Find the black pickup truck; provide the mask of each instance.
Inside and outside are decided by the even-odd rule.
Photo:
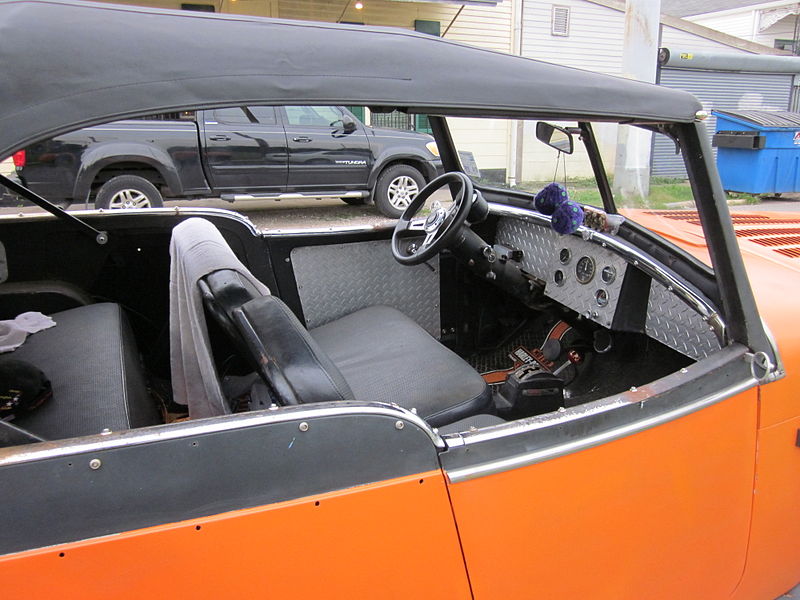
[[[93,202],[96,208],[162,207],[163,198],[197,198],[217,196],[230,201],[260,198],[291,199],[306,197],[337,197],[350,204],[363,204],[372,199],[383,214],[397,218],[424,184],[442,171],[434,138],[426,134],[365,126],[344,106],[243,106],[162,116],[153,119],[120,121],[83,129],[30,146],[14,155],[17,173],[24,184],[41,195],[64,205]]]

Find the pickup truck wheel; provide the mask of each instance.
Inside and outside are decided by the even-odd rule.
[[[421,173],[416,168],[403,164],[397,164],[389,167],[382,172],[378,178],[374,194],[375,204],[380,212],[386,216],[393,218],[400,217],[425,184],[425,180]]]
[[[101,186],[95,200],[95,208],[101,209],[121,209],[163,207],[163,199],[157,188],[149,181],[139,176],[131,175],[121,175],[111,179]]]

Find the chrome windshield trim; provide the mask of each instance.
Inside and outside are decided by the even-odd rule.
[[[372,402],[341,401],[335,402],[282,407],[249,413],[242,413],[170,424],[55,441],[51,441],[0,449],[0,467],[66,456],[207,434],[223,432],[269,424],[327,417],[348,416],[385,416],[414,425],[426,433],[437,450],[445,449],[446,445],[442,437],[426,422],[416,414],[397,405]]]
[[[715,307],[671,272],[638,249],[613,236],[581,226],[575,234],[583,239],[612,250],[621,256],[629,263],[637,267],[680,297],[687,305],[698,313],[714,332],[721,346],[725,346],[727,342],[726,326]],[[512,217],[550,228],[551,224],[550,217],[531,210],[494,203],[489,203],[491,213],[500,216]]]
[[[660,425],[705,408],[757,386],[759,382],[751,377],[736,384],[674,409],[583,438],[494,461],[445,471],[451,483],[457,483],[534,464],[587,449],[631,435]],[[467,447],[488,440],[513,435],[543,427],[559,424],[559,419],[551,419],[546,423],[530,423],[524,422],[494,426],[474,433],[448,435],[444,438],[449,448]],[[576,419],[589,414],[611,410],[628,402],[618,400],[586,411],[582,415],[566,414],[561,422]]]

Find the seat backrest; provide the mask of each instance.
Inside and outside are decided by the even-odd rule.
[[[269,295],[269,289],[251,274],[235,255],[217,228],[206,219],[190,218],[174,227],[170,246],[171,262],[170,287],[170,353],[174,402],[187,405],[191,418],[201,418],[230,413],[230,407],[224,397],[212,355],[208,334],[203,289],[215,284],[215,274],[220,273],[219,278],[230,277],[231,286],[218,286],[227,290],[218,304],[228,308],[219,310],[217,314],[228,315],[235,304],[245,302],[257,295]],[[229,273],[235,273],[237,277],[233,278]],[[224,323],[232,331],[230,323]]]
[[[340,371],[287,306],[279,299],[273,296],[264,296],[252,300],[233,312],[236,323],[263,379],[269,383],[282,403],[289,404],[351,400],[356,398]]]

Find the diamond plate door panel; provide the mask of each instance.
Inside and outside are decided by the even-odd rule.
[[[392,306],[407,315],[438,339],[440,335],[440,297],[438,256],[426,264],[410,267],[401,265],[393,259],[389,240],[295,248],[290,254],[307,328],[317,327],[365,307],[376,305]]]
[[[687,305],[677,296],[660,283],[653,281],[651,284],[645,328],[646,334],[673,349],[689,357],[699,360],[720,349],[720,345],[714,332],[698,313]]]

